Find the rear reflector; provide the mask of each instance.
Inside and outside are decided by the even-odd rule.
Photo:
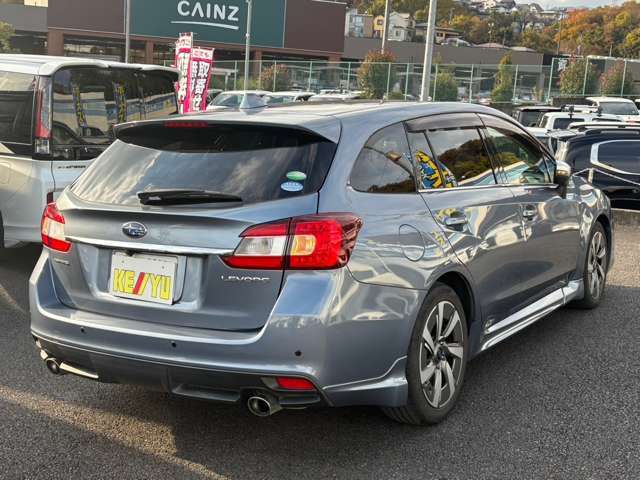
[[[315,386],[308,380],[303,378],[287,377],[276,377],[276,381],[279,388],[287,390],[304,391],[315,391]]]
[[[361,218],[349,213],[329,213],[298,217],[251,227],[241,234],[242,240],[232,255],[222,258],[227,265],[234,268],[261,270],[320,270],[341,268],[347,264],[356,242],[357,236],[362,226]]]
[[[43,245],[53,250],[61,252],[68,252],[71,247],[71,243],[66,241],[65,230],[65,219],[58,209],[55,203],[49,203],[45,209],[42,219],[41,226],[41,235]]]

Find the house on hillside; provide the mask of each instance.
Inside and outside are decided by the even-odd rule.
[[[345,26],[345,37],[361,37],[370,38],[374,36],[374,19],[373,15],[367,14],[362,14],[358,13],[357,9],[350,9],[346,11]]]
[[[389,18],[389,31],[387,37],[389,41],[411,41],[415,35],[416,23],[411,14],[395,12],[391,12]],[[374,18],[373,22],[374,36],[381,37],[384,29],[384,16],[381,15]]]

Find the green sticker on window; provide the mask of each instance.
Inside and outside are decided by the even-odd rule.
[[[294,181],[300,182],[306,180],[307,176],[305,173],[298,171],[290,171],[292,172],[288,172],[286,176],[289,180]]]

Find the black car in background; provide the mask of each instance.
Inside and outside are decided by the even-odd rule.
[[[562,108],[548,105],[531,105],[527,106],[524,106],[514,109],[512,117],[525,127],[533,127],[537,125],[540,117],[546,113],[562,111]]]
[[[614,208],[640,209],[640,127],[632,126],[620,126],[588,129],[584,131],[577,131],[572,135],[567,132],[559,142],[557,158],[570,164],[576,173],[584,171],[583,175],[589,176],[588,169],[593,169],[592,183],[602,189],[610,199]]]

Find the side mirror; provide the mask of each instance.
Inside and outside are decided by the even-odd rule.
[[[567,187],[570,181],[572,174],[572,170],[571,166],[567,163],[560,160],[556,162],[556,166],[554,179],[554,183],[560,187],[562,193],[560,194],[564,197],[566,194]]]

